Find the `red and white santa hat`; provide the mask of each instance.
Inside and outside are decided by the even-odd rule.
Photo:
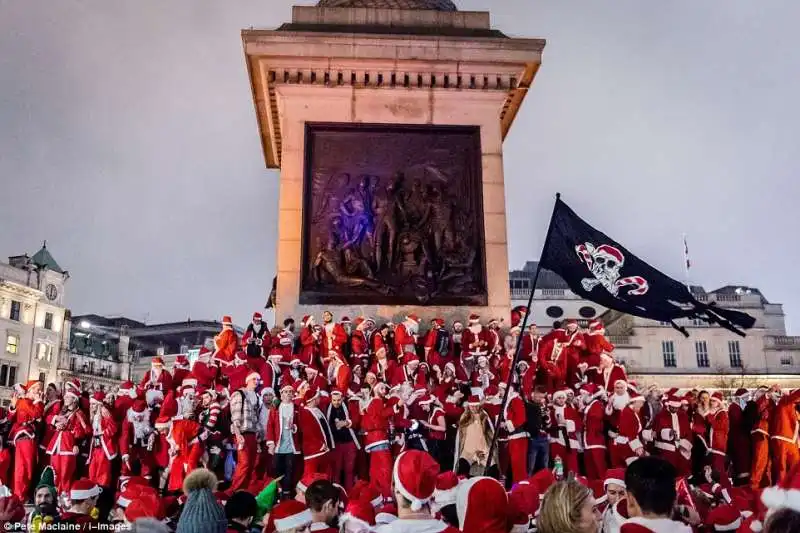
[[[92,481],[86,478],[80,478],[73,483],[71,487],[69,497],[72,502],[86,500],[93,497],[99,496],[102,492],[102,488]]]
[[[742,522],[742,518],[738,509],[732,505],[718,505],[709,512],[706,518],[706,525],[716,532],[726,532],[737,531]]]
[[[439,465],[428,453],[417,450],[409,450],[400,454],[396,460],[393,469],[393,479],[395,487],[399,493],[411,503],[411,511],[420,511],[430,501],[434,494],[439,470]]]
[[[349,324],[351,323],[351,319],[347,316],[345,315],[340,319],[340,323],[345,324]]]
[[[536,487],[526,482],[517,485],[509,494],[508,501],[509,522],[512,526],[509,533],[527,533],[535,511],[539,506],[539,495]]]
[[[227,325],[232,326],[233,324],[232,318],[228,315],[226,315],[222,317],[222,325]]]
[[[349,493],[349,501],[360,501],[370,505],[375,509],[377,509],[383,505],[384,501],[381,492],[366,480],[358,480],[351,489]]]
[[[644,402],[646,398],[642,395],[634,391],[629,392],[629,397],[628,404],[632,404],[638,402]]]
[[[738,388],[733,395],[736,398],[740,399],[751,396],[750,395],[750,391],[748,389],[744,388]]]
[[[600,396],[604,393],[604,389],[600,386],[594,383],[587,383],[582,386],[580,390],[581,394],[588,396],[590,399],[594,399]]]
[[[419,363],[419,359],[417,355],[413,352],[405,352],[402,356],[403,365],[404,364]]]
[[[102,391],[96,391],[90,398],[90,404],[102,404],[105,400],[105,393]]]
[[[431,322],[439,327],[444,327],[445,323],[444,319],[440,318],[435,318],[431,320]]]
[[[314,319],[313,315],[306,315],[302,318],[301,325],[303,327],[305,327],[310,326],[314,324]]]
[[[466,402],[467,406],[480,406],[482,402],[481,397],[477,394],[470,394]]]
[[[254,371],[249,373],[248,373],[245,380],[245,383],[249,382],[249,381],[253,380],[257,381],[261,379],[261,377],[259,373]]]
[[[566,319],[565,326],[570,327],[568,326],[573,326],[577,327],[578,326],[578,322],[577,320],[573,318]]]
[[[262,319],[262,314],[259,312],[254,312],[252,317],[252,321],[257,321],[255,320],[261,321]]]
[[[159,356],[156,356],[152,358],[151,363],[152,366],[163,366],[164,362],[163,363],[163,358]]]
[[[309,486],[315,482],[321,480],[328,481],[329,479],[328,475],[317,473],[313,473],[304,475],[301,479],[296,485],[296,491],[304,494]]]
[[[597,319],[596,319],[589,321],[588,328],[590,332],[596,332],[600,331],[604,329],[604,326],[601,320]]]
[[[796,512],[800,513],[800,463],[784,476],[784,477],[778,484],[764,489],[761,494],[761,502],[769,509],[773,509],[788,508]]]
[[[724,399],[722,392],[718,390],[711,394],[710,399],[712,401],[716,401],[721,403],[725,400]]]
[[[418,325],[420,321],[419,317],[417,315],[412,313],[413,314],[406,315],[405,320],[413,323]]]
[[[666,396],[665,405],[668,407],[673,407],[678,408],[682,405],[682,401],[678,396],[674,394],[669,394],[671,395]]]
[[[346,525],[349,522],[354,522],[362,526],[359,529],[369,530],[376,525],[376,515],[375,508],[367,502],[357,500],[348,502],[344,512],[339,519],[339,523],[345,526],[343,531],[349,531]]]
[[[468,323],[473,324],[478,323],[480,319],[480,315],[476,313],[471,313],[468,318]]]
[[[142,413],[144,413],[147,408],[147,403],[143,400],[135,400],[132,404],[130,408],[133,412],[141,414]]]
[[[128,396],[132,398],[136,397],[137,393],[135,385],[130,381],[126,381],[121,384],[118,389],[118,396]]]
[[[554,401],[555,400],[559,398],[564,398],[565,400],[568,396],[568,393],[572,391],[568,388],[563,388],[554,392],[552,397]]]
[[[171,418],[167,416],[159,416],[155,421],[154,426],[156,430],[165,429],[169,429],[171,422]]]
[[[495,478],[485,477],[473,477],[461,483],[458,487],[456,497],[456,508],[461,533],[483,533],[487,531],[507,531],[508,496],[503,486]]]
[[[175,356],[174,364],[174,368],[183,369],[189,369],[189,362],[187,356],[183,354],[179,354]]]
[[[625,480],[625,468],[612,468],[607,470],[605,478],[603,482],[603,486],[606,487],[610,484],[618,485],[624,488],[626,487]]]
[[[456,495],[459,479],[454,471],[446,471],[441,473],[437,476],[436,487],[434,494],[433,509],[436,513],[442,507],[456,503]]]
[[[276,505],[270,514],[266,531],[272,531],[281,532],[300,529],[311,524],[313,520],[311,512],[304,504],[296,500],[286,500]]]

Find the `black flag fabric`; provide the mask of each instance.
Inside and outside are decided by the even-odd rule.
[[[743,330],[753,326],[755,319],[750,315],[698,301],[683,284],[667,276],[634,255],[618,243],[584,221],[558,197],[539,265],[560,275],[574,292],[584,298],[611,309],[637,316],[663,322],[669,322],[688,337],[688,332],[674,321],[680,318],[696,318],[725,328],[744,337]]]

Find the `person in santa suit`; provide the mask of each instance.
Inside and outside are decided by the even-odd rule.
[[[50,464],[53,468],[56,476],[57,488],[60,494],[69,492],[76,470],[79,447],[82,441],[92,433],[90,425],[83,411],[81,411],[78,402],[81,392],[81,383],[75,379],[65,382],[65,389],[62,402],[59,407],[47,417],[46,424],[55,428],[56,432],[48,444],[46,452],[50,457]]]
[[[488,350],[491,339],[491,333],[480,322],[480,316],[473,312],[469,317],[469,326],[463,331],[462,341],[461,360],[466,370],[468,375],[471,375],[477,362],[478,357],[488,355]]]
[[[735,391],[728,409],[729,426],[730,428],[728,446],[732,465],[732,476],[736,484],[749,484],[751,461],[752,463],[752,451],[750,435],[751,427],[749,421],[745,420],[744,411],[750,397],[749,391],[744,388],[740,388]]]
[[[356,433],[359,429],[361,415],[357,400],[349,402],[345,401],[345,397],[342,389],[334,389],[331,393],[331,402],[327,409],[326,416],[333,438],[335,445],[331,451],[331,480],[336,483],[341,482],[346,492],[353,488],[357,454],[361,447],[359,440]]]
[[[500,330],[501,320],[498,318],[491,318],[487,324],[488,336],[487,356],[493,363],[499,360],[500,357],[503,353],[503,349],[504,345]]]
[[[441,464],[443,455],[447,429],[446,422],[446,414],[441,401],[435,396],[427,393],[416,401],[425,414],[424,418],[419,419],[419,424],[426,428],[427,432],[426,440],[429,453]]]
[[[275,457],[274,471],[276,476],[282,476],[284,480],[281,484],[283,497],[289,497],[294,487],[295,474],[294,470],[295,458],[301,453],[300,436],[298,429],[297,413],[298,409],[295,405],[294,400],[295,390],[290,384],[284,384],[280,390],[281,401],[278,407],[269,411],[266,429],[266,444],[269,453]]]
[[[214,350],[212,357],[219,366],[223,367],[231,363],[239,346],[239,341],[238,336],[234,330],[231,317],[226,315],[222,319],[222,330],[214,339]]]
[[[392,458],[389,439],[390,419],[398,410],[396,404],[387,403],[388,386],[382,382],[378,382],[372,390],[372,396],[362,412],[361,428],[364,433],[364,449],[369,455],[369,479],[385,498],[392,495],[391,484]]]
[[[417,450],[409,450],[399,455],[390,482],[393,488],[391,496],[397,503],[397,519],[381,527],[382,533],[459,533],[458,529],[448,525],[444,522],[435,518],[431,510],[440,465],[426,452]]]
[[[782,395],[780,389],[776,388],[777,403],[772,412],[770,420],[770,454],[772,458],[772,479],[776,482],[780,480],[800,462],[800,453],[798,449],[798,406],[800,406],[800,388],[796,389],[790,393]]]
[[[751,484],[752,489],[756,490],[771,485],[769,438],[770,422],[776,401],[777,387],[769,388],[762,386],[755,391],[753,399],[747,406],[746,411],[753,423],[753,428],[751,432],[752,453]]]
[[[437,376],[433,389],[433,394],[442,402],[457,390],[459,384],[456,377],[456,367],[453,362],[449,362],[444,365],[443,372]]]
[[[197,468],[204,452],[203,442],[200,437],[202,429],[199,423],[193,420],[185,419],[173,419],[167,439],[170,445],[169,451],[171,459],[167,490],[171,492],[180,491],[187,475]]]
[[[491,367],[487,356],[483,355],[477,357],[477,364],[471,376],[471,386],[480,388],[484,390],[492,385],[496,385],[498,381],[498,377]]]
[[[9,435],[9,441],[15,446],[14,461],[13,494],[22,501],[27,501],[28,491],[36,467],[37,453],[36,427],[43,415],[43,395],[42,382],[31,380],[21,387],[23,396],[19,397],[16,392],[12,397],[8,419],[11,424]]]
[[[222,454],[223,438],[220,421],[221,417],[221,408],[220,404],[217,400],[217,392],[213,389],[207,389],[201,392],[199,410],[197,417],[198,422],[205,431],[205,445],[209,455],[208,462],[208,468],[213,471],[217,472],[222,464]]]
[[[318,404],[322,405],[323,408],[327,408],[327,404],[329,403],[328,381],[326,377],[319,372],[315,367],[307,367],[304,369],[306,378],[305,380],[306,384],[313,387],[318,391],[319,397]]]
[[[613,358],[608,353],[602,353],[600,356],[600,365],[594,383],[608,391],[613,390],[618,382],[622,381],[627,385],[627,377],[624,367],[614,362]]]
[[[582,421],[580,415],[576,409],[567,403],[567,389],[560,389],[553,394],[552,404],[550,408],[550,425],[549,429],[550,437],[550,457],[554,459],[560,457],[563,462],[565,472],[573,472],[578,473],[578,449],[580,445],[577,436],[577,432],[582,430]]]
[[[566,385],[566,379],[568,370],[567,359],[563,352],[564,345],[568,339],[566,330],[562,328],[561,322],[555,321],[552,330],[543,336],[539,344],[538,355],[538,375],[537,380],[546,384],[549,392],[553,392],[562,388]]]
[[[445,364],[451,361],[451,333],[444,328],[445,321],[440,318],[434,318],[431,322],[431,327],[425,335],[424,346],[424,354],[425,360],[431,367],[436,374],[441,373]]]
[[[636,459],[645,455],[644,441],[643,428],[638,414],[644,403],[644,397],[634,391],[630,396],[628,403],[620,412],[618,434],[612,443],[610,453],[612,468],[622,468],[628,466]],[[649,432],[652,430],[644,430]]]
[[[95,517],[97,503],[102,490],[95,482],[85,478],[82,478],[75,481],[74,485],[68,494],[70,503],[69,508],[60,514],[58,524],[53,524],[54,530],[58,525],[58,529],[62,528],[69,531],[81,531],[88,532],[98,527],[98,520],[96,515]]]
[[[177,354],[175,358],[171,375],[173,388],[176,390],[182,385],[184,379],[189,378],[190,368],[187,356],[183,354]],[[165,395],[168,391],[164,391]]]
[[[409,353],[416,354],[416,349],[417,335],[419,327],[419,317],[414,314],[407,315],[403,322],[397,325],[394,329],[394,339],[395,349],[399,359]]]
[[[721,391],[716,391],[711,395],[710,410],[706,417],[710,429],[708,442],[711,465],[714,471],[725,475],[727,471],[726,465],[727,449],[729,430],[729,423],[727,410],[724,405],[724,400]]]
[[[342,391],[347,390],[352,379],[352,373],[345,360],[344,354],[333,349],[329,355],[328,373],[327,374],[329,387]]]
[[[605,479],[607,467],[606,455],[605,416],[605,409],[606,391],[595,384],[590,383],[584,385],[581,391],[584,405],[583,410],[583,436],[584,464],[587,478],[592,481]]]
[[[271,345],[271,338],[267,324],[263,322],[261,313],[255,312],[250,323],[242,336],[241,342],[242,347],[249,358],[265,358]]]
[[[234,359],[227,364],[221,366],[221,374],[227,381],[230,390],[237,390],[243,387],[247,376],[252,372],[258,373],[257,369],[252,371],[249,365],[247,355],[240,350],[235,353]]]
[[[535,365],[537,361],[541,339],[540,334],[539,336],[537,326],[535,323],[531,323],[528,327],[527,332],[522,337],[522,344],[520,357],[534,365],[534,372],[536,368]]]
[[[127,415],[128,410],[138,396],[138,390],[134,383],[130,381],[125,381],[119,387],[116,396],[114,399],[113,410],[114,419],[117,421],[123,420]]]
[[[139,385],[139,390],[142,394],[147,391],[152,390],[159,390],[164,396],[168,392],[173,389],[173,384],[172,377],[168,371],[164,369],[164,364],[163,359],[159,356],[155,356],[151,361],[151,370],[146,372],[142,380]]]
[[[344,352],[344,346],[347,342],[348,338],[348,334],[342,324],[333,322],[333,314],[329,311],[323,311],[322,316],[323,322],[322,341],[320,349],[320,354],[326,354],[331,350],[336,350],[342,353]]]
[[[681,409],[681,400],[673,394],[666,396],[665,407],[653,419],[652,427],[655,439],[654,444],[656,453],[672,464],[679,476],[685,476],[690,474],[691,466],[690,462],[692,445],[692,438],[689,420],[687,413]]]
[[[104,403],[105,395],[101,390],[94,393],[90,401],[90,422],[92,430],[90,442],[88,462],[89,466],[88,477],[94,482],[108,490],[112,487],[112,462],[118,455],[117,434],[119,427],[112,413]]]
[[[219,374],[219,367],[216,362],[212,359],[212,351],[204,346],[200,348],[197,359],[192,367],[189,377],[196,379],[199,386],[203,387],[207,389],[214,388],[216,380]]]
[[[154,466],[151,455],[156,438],[151,420],[151,413],[144,400],[136,400],[128,411],[127,415],[122,424],[120,435],[119,448],[122,455],[122,465],[121,472],[122,478],[126,479],[131,475],[137,462],[140,467],[140,475],[147,479],[151,478]]]
[[[303,476],[318,473],[328,474],[330,470],[330,453],[335,445],[327,419],[322,411],[318,408],[319,402],[319,390],[314,386],[309,386],[302,397],[303,405],[298,411],[298,426],[301,437],[301,447],[303,455],[304,465]]]
[[[264,386],[272,388],[274,390],[278,390],[282,371],[280,364],[283,358],[282,354],[273,351],[269,356],[263,369],[263,373],[260,372]]]
[[[364,366],[365,361],[369,362],[369,356],[370,350],[366,333],[368,326],[368,320],[361,316],[355,318],[355,328],[350,338],[350,345],[351,353],[350,360],[352,364],[359,364]]]
[[[291,319],[286,319],[284,322],[284,328],[272,336],[270,355],[275,354],[279,354],[282,358],[280,362],[287,363],[291,360],[294,349],[295,339],[294,327],[296,323]]]
[[[574,319],[568,319],[566,325],[566,339],[563,344],[562,357],[566,357],[566,384],[575,391],[576,385],[580,386],[580,381],[583,377],[588,365],[584,360],[584,353],[586,346],[583,333],[579,329],[578,322]]]
[[[299,335],[300,348],[298,353],[293,356],[308,366],[315,364],[318,358],[321,345],[323,332],[321,327],[317,326],[315,323],[314,317],[310,315],[306,315],[301,322],[301,329]]]
[[[231,394],[230,402],[231,428],[237,452],[237,464],[231,480],[230,491],[234,492],[248,486],[257,462],[257,447],[258,433],[264,429],[260,427],[260,412],[264,408],[261,398],[256,392],[260,379],[260,375],[252,371],[245,379],[245,385]]]
[[[397,363],[388,359],[387,352],[385,347],[380,347],[375,353],[375,361],[368,370],[368,374],[372,374],[374,378],[387,383],[395,378]]]
[[[499,428],[498,441],[504,444],[507,449],[509,459],[512,481],[514,485],[527,477],[528,439],[529,435],[526,429],[526,409],[524,401],[513,385],[508,394],[508,398],[503,408],[503,423]],[[501,383],[498,396],[502,398],[505,393],[506,383]],[[506,472],[501,472],[502,476]]]
[[[518,326],[514,326],[509,329],[508,333],[503,340],[503,352],[504,356],[500,359],[504,361],[509,358],[513,358],[516,353],[517,346],[520,340],[521,332],[521,328]],[[524,360],[521,357],[520,360]]]

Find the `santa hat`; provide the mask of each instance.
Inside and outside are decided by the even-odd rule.
[[[276,395],[275,390],[271,387],[264,387],[261,391],[261,395],[262,397],[266,395],[266,394],[270,394],[274,396]]]
[[[418,325],[420,321],[419,317],[415,314],[410,314],[405,317],[405,321],[413,322],[413,323]]]
[[[71,501],[81,501],[98,496],[102,493],[102,488],[92,481],[86,478],[81,478],[74,482],[71,487],[69,496]]]
[[[409,364],[414,362],[419,363],[419,359],[415,353],[411,352],[405,352],[403,355],[402,360],[403,358],[403,364]]]
[[[638,393],[634,391],[632,391],[629,395],[628,405],[629,404],[631,404],[635,402],[643,402],[645,401],[645,397]]]
[[[313,315],[305,315],[302,320],[301,322],[301,326],[304,327],[310,326],[314,324],[314,319]]]
[[[666,397],[665,405],[668,407],[673,407],[678,408],[681,406],[682,402],[680,398],[675,395],[670,395]]]
[[[179,390],[181,396],[187,396],[196,392],[196,388],[194,386],[188,385],[183,385]]]
[[[256,381],[260,380],[260,374],[257,372],[252,372],[248,373],[245,380],[245,383],[252,380],[256,380]]]
[[[366,480],[358,480],[353,486],[350,491],[349,494],[350,501],[360,501],[368,504],[377,509],[383,504],[384,500],[381,492]]]
[[[339,519],[340,524],[345,524],[350,521],[355,522],[361,526],[358,530],[370,530],[376,523],[376,515],[374,507],[367,502],[359,501],[350,501],[345,509],[344,513]],[[349,531],[346,525],[343,531]]]
[[[435,318],[430,322],[435,325],[439,327],[444,327],[445,323],[444,319],[440,318]]]
[[[591,399],[597,398],[603,394],[604,390],[602,387],[594,383],[587,383],[581,387],[581,393],[587,395]]]
[[[188,369],[189,363],[187,356],[183,354],[178,354],[180,355],[176,355],[174,362],[174,368]]]
[[[194,388],[197,387],[198,383],[197,379],[189,377],[186,378],[181,381],[181,385],[184,387],[190,387]]]
[[[439,470],[439,465],[428,453],[417,450],[409,450],[400,454],[395,461],[393,469],[393,479],[395,487],[400,494],[410,502],[412,511],[420,511],[429,501],[432,497],[436,488],[436,483]]]
[[[70,393],[75,396],[80,396],[82,391],[81,384],[79,380],[75,378],[70,379],[64,383],[64,387],[65,393]]]
[[[612,468],[607,470],[605,478],[603,482],[604,489],[608,484],[615,484],[626,488],[625,479],[625,468]]]
[[[343,396],[343,392],[339,389],[338,388],[334,388],[330,393],[331,398],[338,397],[336,398],[341,397]]]
[[[539,506],[539,495],[536,488],[528,483],[517,484],[508,496],[508,518],[511,525],[510,533],[527,533],[532,518],[535,511]]]
[[[228,325],[232,326],[233,324],[232,318],[230,316],[226,315],[222,317],[222,325]]]
[[[256,321],[257,320],[261,321],[262,320],[262,316],[261,313],[255,311],[252,317],[252,321]]]
[[[492,318],[488,321],[488,325],[497,324],[501,323],[502,321],[502,319],[498,318],[494,317],[496,318]]]
[[[461,483],[458,488],[456,498],[456,508],[460,526],[460,532],[465,533],[482,533],[488,531],[507,531],[508,498],[504,488],[495,478],[485,477],[473,477]]]
[[[595,332],[603,329],[605,327],[604,326],[601,320],[595,319],[596,320],[591,320],[588,325],[588,329],[592,332]]]
[[[328,481],[329,479],[328,475],[317,473],[313,473],[304,475],[301,479],[296,485],[296,490],[304,494],[310,485],[317,481],[323,480]]]
[[[105,398],[105,393],[101,391],[97,391],[91,396],[90,400],[90,404],[94,403],[98,403],[101,404],[104,402]]]
[[[717,401],[722,402],[725,400],[721,391],[716,391],[711,395],[710,399],[713,400]]]
[[[158,356],[156,356],[152,358],[151,363],[152,366],[163,366],[164,363],[162,357]]]
[[[471,313],[468,318],[468,322],[472,324],[477,323],[478,323],[480,319],[480,315],[476,313]]]
[[[459,480],[456,474],[452,471],[441,472],[437,477],[436,486],[434,493],[434,512],[445,506],[456,503],[456,492]]]
[[[289,383],[285,383],[287,384],[283,384],[280,388],[280,392],[290,391],[293,392],[295,391],[294,387]]]
[[[456,368],[454,363],[452,362],[447,362],[444,367],[444,370],[450,369],[453,374],[457,373],[456,372]]]
[[[171,419],[169,416],[159,416],[156,420],[154,425],[156,430],[163,429],[167,429],[170,427]]]
[[[208,395],[212,400],[216,400],[217,394],[215,390],[211,388],[204,388],[201,393],[201,395]]]
[[[136,386],[130,381],[127,381],[122,383],[119,387],[118,392],[120,396],[128,396],[134,399],[137,395]]]
[[[566,399],[567,397],[567,389],[561,389],[554,392],[552,397],[554,401],[555,400],[559,398],[563,398]]]
[[[467,406],[480,406],[482,402],[482,401],[479,395],[475,394],[471,394],[468,398],[466,402]]]
[[[565,323],[565,326],[570,327],[568,326],[573,326],[577,327],[578,325],[578,323],[576,319],[572,318],[568,319],[567,319]]]
[[[736,531],[740,527],[742,520],[741,515],[738,509],[732,505],[719,505],[709,512],[706,519],[706,525],[710,527],[713,531],[720,532],[725,532]]]
[[[784,476],[784,477],[778,484],[764,489],[761,494],[761,502],[769,509],[773,509],[788,508],[796,512],[800,513],[800,463]]]
[[[347,316],[343,316],[340,321],[343,324],[351,323],[351,319]]]
[[[740,398],[749,397],[750,393],[747,388],[740,388],[735,391],[735,392],[733,396],[736,398]]]
[[[134,412],[139,414],[144,413],[147,408],[147,403],[143,400],[135,400],[132,404],[130,408]]]
[[[298,501],[294,500],[286,500],[275,506],[269,516],[268,524],[266,530],[280,533],[285,531],[294,530],[310,524],[313,520],[311,512],[305,505]]]
[[[126,508],[124,515],[127,522],[132,523],[141,518],[153,518],[157,520],[164,520],[165,514],[160,499],[154,494],[147,492],[143,492],[137,496]]]

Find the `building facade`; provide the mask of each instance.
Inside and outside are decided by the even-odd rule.
[[[532,319],[543,332],[551,329],[554,321],[575,317],[585,326],[592,318],[600,318],[606,324],[607,334],[615,345],[615,355],[641,387],[656,384],[662,387],[704,387],[731,389],[776,383],[786,387],[800,387],[800,336],[787,336],[782,305],[770,302],[757,288],[731,285],[710,292],[699,286],[692,286],[691,290],[698,300],[745,312],[756,318],[755,325],[744,338],[722,328],[697,320],[678,321],[690,333],[688,338],[668,324],[635,317],[604,308],[573,293],[562,279],[551,271],[541,270],[534,295]],[[510,285],[513,305],[527,305],[537,262],[527,262],[523,269],[510,272]]]
[[[13,384],[37,378],[44,382],[56,380],[56,368],[61,348],[68,334],[65,325],[69,318],[69,313],[65,306],[65,288],[70,274],[61,268],[50,253],[45,244],[34,256],[22,255],[9,257],[8,263],[0,263],[0,347],[0,402],[7,403],[11,396]]]

